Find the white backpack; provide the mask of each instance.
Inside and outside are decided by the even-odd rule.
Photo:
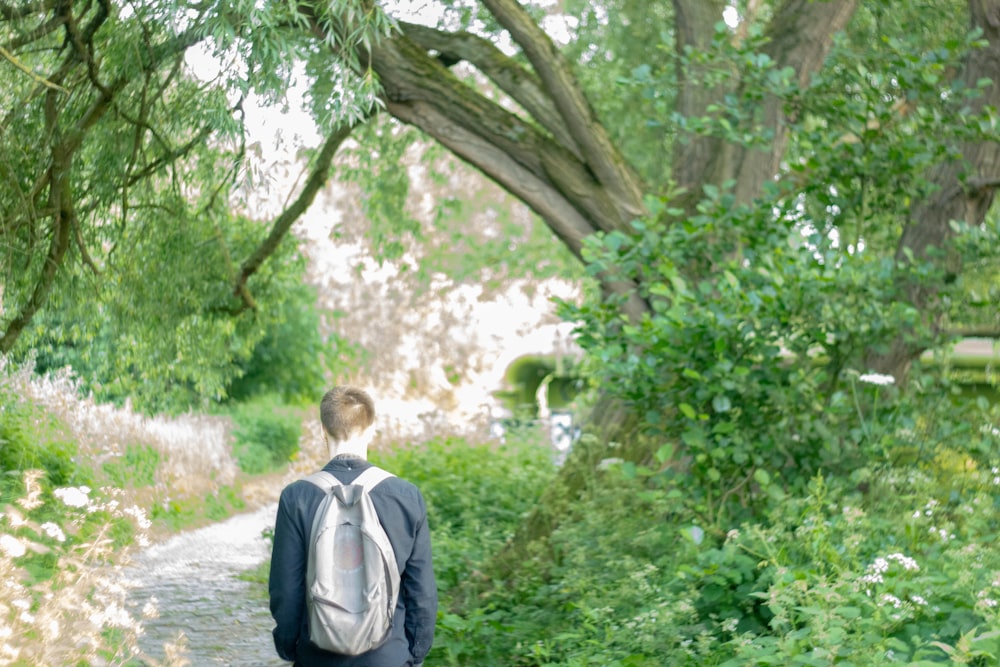
[[[321,471],[305,478],[327,493],[318,508],[311,529],[307,567],[307,599],[310,639],[319,648],[343,655],[359,655],[382,645],[390,636],[400,585],[400,577],[393,549],[375,511],[369,494],[374,487],[393,475],[374,466],[364,471],[352,484],[344,485],[330,473]]]

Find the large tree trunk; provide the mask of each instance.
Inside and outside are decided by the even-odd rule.
[[[569,64],[549,38],[515,0],[484,0],[483,4],[512,36],[531,68],[522,66],[479,37],[403,24],[401,34],[379,42],[359,60],[372,65],[382,83],[386,110],[403,122],[417,127],[531,207],[574,254],[580,257],[583,240],[594,233],[627,229],[630,221],[645,214],[643,202],[644,187],[597,120]],[[499,573],[517,565],[531,544],[547,536],[557,524],[563,508],[583,492],[599,461],[612,456],[640,462],[652,455],[638,431],[639,420],[623,403],[605,394],[586,418],[586,436],[574,449],[558,476],[498,561]],[[678,144],[673,163],[676,181],[693,195],[691,207],[706,183],[717,185],[734,178],[741,201],[750,203],[776,173],[788,139],[780,100],[768,99],[761,117],[776,138],[766,150],[726,146],[714,138],[697,137]],[[821,67],[836,32],[844,28],[856,9],[856,0],[786,0],[777,9],[771,21],[769,54],[779,67],[792,67],[803,84]],[[704,48],[727,3],[720,0],[673,0],[678,53],[686,47]],[[710,90],[687,77],[693,72],[680,72],[679,108],[685,115],[697,116],[741,85],[739,81]],[[445,65],[461,60],[471,63],[520,107],[520,115],[458,80]],[[627,296],[624,314],[636,321],[651,311],[649,303],[638,295],[633,284],[607,283],[608,292]]]
[[[598,122],[567,61],[516,0],[482,0],[522,52],[523,60],[515,61],[478,36],[403,24],[401,33],[377,43],[359,59],[372,65],[383,86],[387,112],[427,134],[531,207],[578,258],[585,238],[595,233],[627,229],[631,220],[643,215],[643,186]],[[673,180],[687,193],[679,206],[692,212],[706,185],[731,184],[738,204],[752,205],[779,170],[787,146],[789,128],[781,99],[764,97],[755,119],[774,138],[766,147],[733,145],[712,136],[678,136],[672,161]],[[532,542],[544,538],[556,524],[562,508],[581,493],[599,460],[613,455],[642,460],[651,454],[634,435],[639,422],[627,407],[608,397],[602,397],[588,421],[589,438],[574,450],[555,483],[500,559],[509,565],[523,557]],[[996,143],[966,146],[967,165],[946,165],[930,176],[944,186],[932,200],[914,203],[913,216],[900,242],[900,257],[911,251],[918,257],[947,241],[952,218],[978,224],[989,207],[998,178]],[[774,4],[767,27],[767,52],[777,69],[791,67],[801,88],[821,69],[837,32],[845,28],[857,10],[858,0],[784,0]],[[705,48],[727,3],[722,0],[672,0],[676,54]],[[990,47],[971,56],[963,73],[969,85],[1000,72],[997,59],[1000,0],[970,0],[973,25],[983,29]],[[707,87],[700,82],[697,68],[679,71],[676,107],[686,118],[706,115],[713,105],[724,106],[726,94],[741,94],[739,78]],[[474,66],[510,98],[500,101],[460,82],[447,66],[463,60]],[[630,284],[608,283],[608,290],[628,297],[624,313],[636,321],[650,312],[650,306]],[[896,349],[872,357],[873,367],[895,372],[918,352],[901,341]],[[991,86],[979,104],[998,106],[997,86]],[[934,298],[914,288],[911,298],[918,307]],[[607,444],[627,440],[638,445],[612,451]]]
[[[940,309],[936,307],[938,292],[936,286],[916,282],[906,269],[913,261],[931,260],[948,274],[956,276],[962,271],[960,258],[948,248],[955,232],[952,222],[959,221],[974,226],[982,224],[1000,185],[1000,140],[970,142],[961,147],[963,159],[938,165],[928,176],[928,180],[939,187],[928,198],[915,200],[896,250],[901,295],[920,313],[925,313],[923,325],[935,332],[940,324]],[[981,29],[987,45],[972,52],[964,65],[961,78],[968,89],[974,89],[983,78],[993,80],[981,96],[970,103],[970,112],[975,114],[989,108],[1000,108],[1000,0],[969,0],[971,27]],[[926,343],[917,342],[904,331],[884,349],[873,350],[866,359],[869,369],[894,376],[900,383],[906,377],[912,362],[926,347]],[[932,248],[941,251],[932,257]]]

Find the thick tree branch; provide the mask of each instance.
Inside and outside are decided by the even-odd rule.
[[[621,183],[634,183],[632,174],[613,146],[598,161],[606,168],[615,163],[623,172],[610,181],[628,192],[624,198],[598,177],[593,163],[579,161],[572,152],[539,129],[539,121],[527,121],[457,79],[441,61],[428,54],[428,50],[401,33],[378,41],[369,52],[359,54],[358,61],[369,63],[378,75],[386,108],[394,117],[423,131],[530,206],[578,257],[582,250],[582,239],[596,232],[625,229],[643,204],[636,188],[622,188]],[[633,285],[606,284],[608,290],[627,296],[626,313],[637,318],[650,309],[636,293]],[[312,32],[327,43],[338,43],[344,40],[326,38],[324,24],[311,17]],[[311,16],[311,7],[303,6],[304,15]],[[607,138],[602,127],[595,133]],[[563,85],[575,85],[569,77]],[[596,123],[588,108],[587,118]]]
[[[451,33],[415,24],[401,23],[404,34],[425,50],[434,50],[440,54],[439,58],[447,67],[449,62],[468,61],[506,93],[561,144],[572,152],[576,158],[582,160],[580,150],[537,76],[503,53],[492,43],[481,37],[467,32]]]
[[[696,198],[700,197],[702,184],[710,183],[717,185],[734,179],[736,200],[747,204],[760,195],[761,189],[777,172],[787,144],[788,130],[783,117],[782,100],[772,95],[764,97],[756,122],[762,129],[773,131],[773,140],[766,150],[730,144],[711,136],[692,137],[678,142],[674,154],[675,180]],[[805,88],[813,74],[821,68],[832,44],[833,36],[845,27],[856,10],[857,0],[785,0],[777,9],[767,28],[769,40],[765,50],[779,70],[788,66],[795,70],[799,86]],[[722,0],[674,0],[676,23],[676,51],[679,59],[689,50],[704,51],[710,46],[715,24],[720,20],[726,3]],[[710,104],[721,102],[725,93],[738,93],[741,83],[735,79],[730,86],[707,87],[700,80],[704,73],[696,68],[679,68],[678,111],[683,118],[704,117]]]
[[[765,50],[779,70],[789,66],[795,70],[799,87],[806,90],[813,75],[821,69],[832,45],[834,35],[845,28],[857,9],[857,0],[785,0],[770,23],[768,30],[769,42]],[[761,125],[774,131],[773,139],[767,153],[755,148],[737,147],[732,163],[735,169],[725,176],[736,180],[735,194],[737,201],[748,203],[760,195],[763,185],[771,180],[778,171],[788,140],[788,128],[784,119],[783,107],[784,101],[773,95],[766,95],[762,110]]]
[[[711,43],[715,24],[721,19],[724,6],[724,0],[674,0],[674,25],[677,86],[676,111],[682,119],[705,117],[710,104],[721,101],[726,90],[721,87],[709,87],[703,83],[704,71],[692,66],[685,67],[682,60],[688,51],[707,52]],[[701,196],[701,184],[722,182],[720,178],[714,177],[709,173],[709,167],[723,148],[721,138],[706,136],[689,137],[682,135],[674,143],[673,166],[672,173],[677,186],[688,191],[692,209],[695,200]]]
[[[56,212],[49,249],[31,295],[10,322],[0,338],[0,354],[9,352],[25,328],[44,303],[54,283],[57,272],[62,265],[71,239],[71,232],[74,222],[73,200],[71,190],[71,180],[72,152],[55,131],[58,121],[56,91],[49,90],[46,96],[46,124],[52,131],[54,142],[51,148],[49,204]]]
[[[584,157],[585,162],[601,184],[606,188],[620,208],[618,216],[627,221],[646,214],[643,202],[644,191],[638,177],[627,164],[593,110],[573,74],[570,64],[547,35],[516,0],[482,0],[484,4],[520,47],[536,72]]]

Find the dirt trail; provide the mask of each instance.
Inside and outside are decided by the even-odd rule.
[[[269,556],[269,543],[262,537],[262,531],[273,526],[276,504],[270,503],[252,512],[238,515],[222,522],[178,534],[137,554],[126,576],[135,584],[129,599],[136,614],[154,597],[159,617],[145,620],[140,646],[145,653],[158,660],[164,657],[163,643],[175,640],[182,631],[187,640],[187,657],[193,667],[223,665],[235,667],[275,667],[289,664],[279,659],[274,652],[271,637],[272,621],[268,610],[266,597],[257,585],[238,579],[236,575],[256,566]]]

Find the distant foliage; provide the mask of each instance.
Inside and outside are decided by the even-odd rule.
[[[133,444],[126,447],[123,455],[113,460],[103,463],[101,467],[111,484],[116,487],[153,487],[156,482],[156,473],[162,462],[162,457],[159,451],[149,445]]]
[[[436,439],[422,444],[396,448],[388,452],[373,452],[371,458],[378,465],[415,484],[421,489],[428,506],[428,519],[435,544],[435,570],[441,591],[458,590],[471,574],[471,570],[502,546],[534,503],[555,472],[552,456],[545,434],[541,430],[528,429],[511,433],[505,443],[473,443],[457,438]]]
[[[321,314],[316,306],[316,288],[303,284],[288,287],[283,298],[276,303],[272,323],[265,331],[263,337],[254,347],[252,355],[240,366],[238,374],[230,383],[227,392],[229,401],[241,402],[269,394],[278,396],[287,403],[316,404],[326,390],[330,378],[347,366],[360,352],[349,342],[334,334],[325,335]]]
[[[37,317],[14,353],[17,359],[33,358],[38,374],[72,367],[84,391],[91,391],[99,401],[129,402],[133,408],[146,413],[179,413],[195,408],[206,409],[229,399],[243,400],[260,394],[279,393],[289,401],[312,401],[321,395],[329,376],[355,355],[353,349],[334,335],[323,335],[315,290],[303,284],[304,263],[292,242],[287,242],[256,278],[257,311],[229,312],[224,275],[208,281],[197,273],[214,265],[219,271],[225,262],[205,249],[193,230],[186,240],[150,234],[143,246],[144,256],[130,258],[158,277],[166,275],[164,264],[174,264],[176,252],[192,264],[182,281],[155,283],[135,277],[145,295],[125,300],[112,284],[95,284],[92,298],[61,302],[57,295]],[[230,229],[238,237],[232,242],[249,245],[260,224],[235,218]],[[138,270],[132,263],[119,267],[112,265],[108,271],[132,272]],[[82,276],[80,288],[84,290],[88,279]]]
[[[231,412],[233,423],[234,455],[242,471],[252,474],[268,472],[288,463],[298,449],[302,426],[302,416],[299,410],[290,408],[272,396],[258,398],[250,402],[234,406]]]

